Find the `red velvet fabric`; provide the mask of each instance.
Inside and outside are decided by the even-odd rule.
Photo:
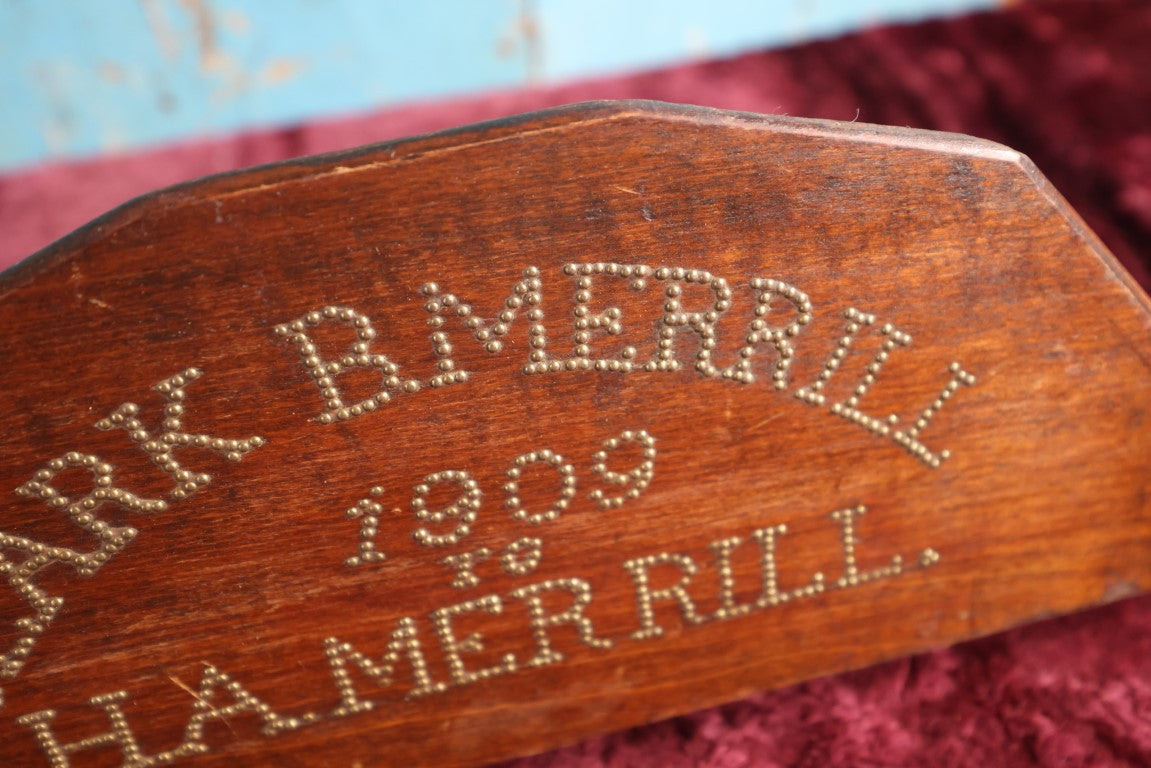
[[[1141,0],[1025,4],[999,13],[866,32],[832,41],[554,88],[489,95],[213,140],[119,157],[37,168],[0,178],[0,267],[6,266],[135,194],[208,173],[387,139],[548,106],[595,98],[647,98],[753,111],[914,126],[967,133],[1000,141],[1029,154],[1145,287],[1151,286],[1151,3]],[[597,768],[601,766],[757,766],[1151,766],[1151,598],[1141,598],[862,671],[828,678],[507,764],[519,768]]]

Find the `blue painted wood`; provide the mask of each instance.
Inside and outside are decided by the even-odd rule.
[[[848,31],[861,25],[990,7],[996,0],[665,0],[276,0],[0,0],[0,105],[0,170],[48,159],[100,153],[205,134],[341,114],[405,101],[653,66],[687,58],[720,55]]]

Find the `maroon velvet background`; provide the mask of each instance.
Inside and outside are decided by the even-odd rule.
[[[524,91],[425,105],[117,157],[40,168],[0,177],[0,268],[8,265],[136,194],[213,172],[363,144],[564,103],[599,98],[646,98],[752,111],[892,124],[961,132],[1000,141],[1029,154],[1143,285],[1151,288],[1151,2],[1141,0],[1030,4],[993,14],[867,32],[833,41],[543,90]],[[562,768],[613,766],[994,766],[1151,766],[1151,598],[1140,598],[940,651],[786,689],[674,720],[596,739],[507,766]]]

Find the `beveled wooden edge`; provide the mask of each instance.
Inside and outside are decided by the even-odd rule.
[[[1151,298],[1146,290],[1122,265],[1119,260],[1028,156],[1016,152],[1015,163],[1041,193],[1059,213],[1077,235],[1107,267],[1114,277],[1127,289],[1143,311],[1151,314]]]
[[[1044,187],[1050,199],[1067,214],[1072,210],[1026,156],[1000,143],[961,134],[863,123],[760,114],[646,100],[600,100],[560,106],[358,147],[233,170],[187,181],[134,197],[59,239],[0,273],[0,299],[9,288],[23,283],[67,253],[106,236],[160,208],[169,209],[198,202],[341,173],[354,172],[404,163],[435,151],[452,151],[475,145],[518,138],[534,132],[575,125],[632,118],[648,118],[770,130],[804,136],[846,138],[856,142],[912,148],[997,159],[1016,166]],[[1125,274],[1113,257],[1076,215],[1067,216],[1089,238],[1119,276]],[[257,188],[250,185],[249,177],[257,172],[263,179]],[[1140,299],[1151,309],[1151,301],[1143,294]]]

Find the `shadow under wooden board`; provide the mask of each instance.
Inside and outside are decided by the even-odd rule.
[[[0,486],[8,496],[0,510],[0,766],[478,765],[1138,593],[1151,586],[1151,317],[1147,298],[1024,157],[996,144],[954,135],[627,102],[586,104],[193,182],[131,202],[0,276]]]

